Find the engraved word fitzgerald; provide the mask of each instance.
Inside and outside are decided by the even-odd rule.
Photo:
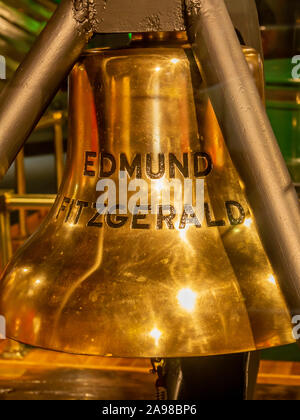
[[[122,215],[118,214],[114,215],[111,211],[104,214],[99,214],[97,210],[97,206],[96,202],[88,202],[63,196],[56,218],[57,219],[64,217],[64,223],[69,223],[73,225],[77,225],[82,222],[88,227],[101,228],[105,225],[114,229],[119,229],[130,223],[131,229],[150,229],[154,227],[158,230],[162,230],[164,227],[171,230],[178,229],[184,229],[189,225],[195,225],[197,229],[203,226],[212,227],[220,227],[228,225],[234,226],[243,224],[245,220],[245,212],[242,206],[236,201],[225,201],[224,206],[227,217],[214,221],[209,203],[204,203],[204,223],[200,222],[196,215],[192,210],[184,209],[182,214],[177,215],[174,205],[167,206],[159,205],[155,217],[153,214],[142,214],[138,211],[131,215]],[[147,210],[151,213],[151,205],[149,205]],[[118,204],[117,208],[111,210],[119,210]],[[142,208],[143,212],[146,209]]]

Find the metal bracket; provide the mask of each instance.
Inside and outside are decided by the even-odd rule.
[[[76,14],[76,20],[81,19],[87,19],[92,26],[92,30],[96,33],[110,33],[133,32],[166,31],[180,31],[185,30],[184,7],[184,0],[126,0],[74,0],[74,7]]]
[[[96,30],[98,21],[96,16],[97,14],[94,0],[73,0],[73,12],[74,18],[78,24],[79,32],[85,32],[92,35]]]
[[[73,8],[74,12],[74,16],[80,27],[81,31],[83,26],[87,32],[102,33],[149,32],[166,31],[185,31],[187,28],[187,23],[186,16],[194,14],[195,10],[199,11],[200,5],[199,0],[87,0],[74,0]],[[260,43],[258,19],[255,11],[256,7],[254,1],[250,0],[224,0],[227,6],[232,20],[235,27],[241,34],[246,44],[260,51],[261,46]],[[247,15],[247,24],[245,24],[245,15]]]

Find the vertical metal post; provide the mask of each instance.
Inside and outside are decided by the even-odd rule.
[[[26,193],[26,180],[25,176],[24,155],[24,148],[22,148],[18,155],[16,160],[15,169],[17,188],[17,193],[22,195]],[[20,209],[19,212],[19,233],[21,238],[25,238],[27,236],[26,217],[26,210]]]
[[[12,256],[12,247],[10,225],[10,214],[7,208],[6,201],[6,197],[5,193],[0,195],[0,243],[1,249],[0,247],[1,261],[1,268],[3,269],[9,261]]]
[[[56,166],[57,186],[58,190],[60,186],[62,181],[64,168],[64,161],[63,138],[63,126],[62,128],[63,120],[63,114],[60,112],[56,112],[58,113],[54,113],[53,117],[55,122],[54,125],[54,138],[55,148]]]

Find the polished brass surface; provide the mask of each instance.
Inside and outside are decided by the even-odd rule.
[[[237,173],[233,165],[189,45],[176,44],[154,44],[120,50],[95,50],[87,52],[74,68],[70,77],[70,134],[67,166],[62,187],[48,218],[38,231],[15,256],[2,277],[0,288],[0,312],[6,316],[8,337],[36,346],[73,353],[122,357],[182,357],[245,352],[294,342],[289,315],[276,279],[262,246]],[[159,223],[159,215],[98,216],[95,204],[100,193],[95,190],[102,171],[109,171],[109,165],[100,165],[104,153],[108,153],[116,159],[116,171],[109,179],[117,181],[117,173],[120,169],[120,154],[124,154],[130,166],[137,154],[141,156],[141,177],[150,185],[150,179],[146,172],[147,154],[153,158],[152,172],[158,172],[158,154],[165,154],[165,178],[169,179],[171,153],[182,163],[185,155],[189,159],[189,176],[195,183],[194,158],[196,153],[207,153],[206,165],[200,165],[203,172],[208,169],[211,158],[213,168],[203,176],[205,189],[205,215],[200,227],[190,225],[180,226],[180,215],[168,224],[166,220]],[[253,50],[244,49],[257,81],[261,73],[260,60]],[[176,180],[184,180],[181,172],[175,169]],[[157,191],[163,188],[159,180],[155,180]]]

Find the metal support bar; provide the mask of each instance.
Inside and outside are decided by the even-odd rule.
[[[300,314],[300,211],[297,195],[264,108],[242,52],[224,0],[186,0],[189,26],[189,36],[209,90],[210,97],[219,122],[223,131],[230,154],[245,186],[247,196],[255,217],[262,240],[288,303],[293,314]]]
[[[53,114],[54,120],[54,139],[55,147],[56,165],[57,185],[58,191],[59,189],[63,178],[64,166],[64,161],[63,138],[63,129],[62,125],[63,121],[63,114],[60,112]]]
[[[6,194],[2,194],[0,197],[0,243],[1,265],[3,269],[6,266],[12,256],[12,247],[10,225],[10,214],[7,208],[6,199]]]
[[[36,127],[37,130],[43,129],[51,127],[55,124],[57,117],[58,113],[61,117],[58,117],[62,119],[61,123],[65,122],[66,121],[68,117],[68,113],[65,111],[57,111],[59,112],[54,112],[45,114],[41,119]]]
[[[14,77],[4,89],[0,98],[0,179],[2,178],[11,164],[48,105],[57,91],[62,81],[67,75],[82,51],[85,45],[91,29],[88,21],[84,15],[74,9],[72,0],[63,0],[46,27],[39,37],[33,48],[17,71]]]
[[[16,189],[18,194],[25,194],[26,192],[26,180],[25,176],[24,153],[24,148],[22,148],[19,153],[16,159],[15,165],[16,177],[17,189]],[[26,211],[24,210],[19,210],[19,226],[20,234],[21,238],[25,238],[27,236],[26,219]]]
[[[47,195],[31,194],[22,195],[14,194],[10,194],[6,196],[6,205],[8,210],[11,211],[16,210],[21,208],[29,210],[35,210],[43,208],[51,208],[55,202],[56,196],[51,194]]]

